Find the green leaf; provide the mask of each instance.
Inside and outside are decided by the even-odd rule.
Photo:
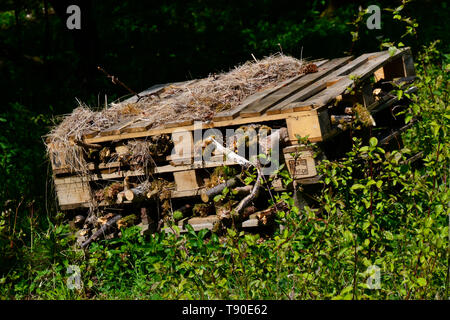
[[[385,231],[384,234],[387,240],[388,240],[392,241],[394,238],[393,234],[389,231]]]
[[[426,279],[422,278],[418,278],[417,281],[418,284],[423,287],[427,285],[427,283]]]
[[[397,53],[397,48],[394,46],[390,46],[392,47],[389,47],[388,51],[390,55],[391,56],[395,55],[396,51]]]
[[[371,137],[369,141],[370,146],[375,147],[378,143],[378,142],[377,138],[373,137]]]
[[[351,190],[362,189],[366,188],[365,187],[364,185],[358,184],[353,184],[351,188]]]

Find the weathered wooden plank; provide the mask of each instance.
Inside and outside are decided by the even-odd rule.
[[[178,159],[177,164],[173,165],[172,164],[155,167],[152,172],[156,174],[203,168],[209,168],[226,165],[228,166],[237,164],[236,162],[224,158],[223,154],[218,156],[213,156],[207,161],[193,162],[192,158]],[[135,176],[145,175],[144,169],[134,170],[122,170],[118,172],[112,170],[122,166],[121,162],[112,162],[105,165],[100,165],[99,168],[105,170],[111,170],[111,172],[103,172],[99,174],[92,172],[92,176],[83,178],[76,176],[54,178],[55,184],[60,184],[78,182],[82,181],[84,179],[86,181],[90,179],[91,181],[112,179],[124,177],[128,175]],[[92,171],[98,168],[92,163],[87,166]]]
[[[140,132],[145,131],[152,127],[152,126],[154,122],[153,121],[145,120],[141,120],[129,125],[130,126],[125,127],[120,130],[120,133],[129,133]]]
[[[172,133],[172,140],[174,144],[174,147],[172,151],[171,158],[172,161],[178,164],[180,164],[188,158],[193,158],[193,153],[194,145],[192,131],[178,130]]]
[[[213,117],[213,121],[218,121],[231,120],[235,118],[240,115],[241,111],[247,108],[252,105],[258,104],[261,99],[265,98],[265,97],[274,93],[295,81],[305,76],[303,73],[302,75],[296,76],[285,81],[273,88],[268,89],[254,94],[244,99],[240,105],[230,110],[228,110],[218,113]],[[321,66],[329,60],[322,60],[316,63],[317,66]]]
[[[314,104],[306,104],[302,102],[294,102],[286,105],[281,104],[274,108],[267,111],[268,114],[285,113],[289,113],[299,111],[310,110],[314,108]],[[312,86],[314,88],[307,88],[302,92],[296,95],[296,100],[304,100],[321,92],[327,88],[327,82],[322,82]]]
[[[411,51],[408,47],[403,57],[404,73],[405,77],[409,77],[417,75],[416,74],[414,66],[414,63]]]
[[[200,188],[199,179],[196,170],[186,170],[188,171],[183,171],[173,172],[176,185],[176,190],[178,191],[195,190],[199,188]]]
[[[253,219],[250,219],[243,221],[241,226],[244,228],[253,227],[258,227],[259,225],[259,220],[255,218],[251,218]]]
[[[100,132],[100,136],[105,136],[116,135],[121,133],[121,130],[125,129],[125,128],[139,120],[140,119],[134,118],[129,118],[127,119],[122,121]]]
[[[194,121],[193,119],[189,119],[185,120],[182,120],[178,121],[170,122],[164,125],[165,128],[177,128],[186,126],[191,125],[195,122]]]
[[[298,116],[298,113],[290,113],[284,114],[265,115],[256,117],[248,118],[237,118],[230,120],[216,121],[218,122],[201,123],[201,129],[207,129],[215,127],[222,127],[240,125],[250,123],[256,123],[268,121],[285,119],[291,116]],[[172,133],[180,128],[156,128],[140,132],[128,133],[124,133],[115,135],[107,136],[99,136],[85,140],[86,143],[98,143],[126,139],[131,139],[144,137],[149,136],[165,134]],[[197,128],[192,125],[183,127],[184,130],[192,131]]]
[[[309,150],[304,150],[298,152],[294,158],[289,152],[284,154],[286,163],[290,174],[294,179],[309,178],[313,177],[317,175],[317,171],[315,167],[315,161],[313,155],[313,151]]]
[[[275,91],[256,101],[251,103],[239,113],[240,117],[253,117],[261,115],[268,109],[280,102],[288,98],[296,93],[312,84],[316,81],[322,78],[351,60],[353,57],[344,57],[331,60],[319,67],[319,72],[307,74]],[[316,88],[312,88],[312,91],[317,90]]]
[[[317,113],[313,114],[306,116],[291,117],[286,120],[289,137],[290,141],[297,141],[296,135],[303,137],[307,136],[314,137],[321,137],[322,135],[319,121]]]
[[[79,181],[81,182],[69,183],[55,185],[55,187],[58,197],[59,204],[62,206],[69,205],[74,205],[91,201],[90,194],[90,188],[88,182]]]
[[[371,58],[364,64],[352,70],[351,73],[345,72],[345,76],[333,85],[324,90],[318,94],[300,103],[295,104],[297,107],[306,106],[314,106],[314,108],[319,108],[324,106],[333,100],[338,96],[346,92],[348,88],[352,88],[357,80],[358,83],[363,82],[373,74],[377,70],[384,65],[397,58],[403,53],[399,51],[392,57],[388,52],[384,51]]]
[[[307,110],[315,106],[312,104],[301,103],[291,104],[294,102],[301,102],[318,93],[342,79],[342,77],[348,74],[360,66],[364,64],[371,58],[377,55],[376,53],[369,53],[361,56],[328,74],[311,85],[300,91],[274,106],[267,111],[269,115],[281,113],[287,113],[297,111]]]

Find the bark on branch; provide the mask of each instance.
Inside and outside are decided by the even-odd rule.
[[[116,222],[122,218],[122,216],[120,215],[116,215],[109,220],[96,232],[87,240],[81,245],[81,248],[85,248],[87,246],[92,242],[102,235],[113,226]]]
[[[209,202],[210,198],[215,196],[221,193],[226,187],[231,188],[235,186],[238,182],[238,178],[234,177],[225,182],[207,190],[203,189],[201,192],[201,198],[204,203]]]

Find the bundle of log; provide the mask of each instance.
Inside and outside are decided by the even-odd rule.
[[[307,202],[298,190],[320,182],[315,165],[322,159],[337,159],[350,149],[352,141],[347,129],[352,128],[351,136],[358,135],[365,139],[375,136],[387,148],[397,148],[402,145],[397,132],[404,130],[404,119],[401,111],[407,108],[409,101],[406,94],[399,98],[395,91],[399,88],[410,94],[414,93],[414,69],[409,48],[392,54],[386,51],[366,54],[356,58],[350,57],[316,61],[314,70],[288,79],[276,86],[257,92],[243,100],[237,107],[218,112],[206,121],[196,122],[190,120],[165,123],[156,128],[152,124],[140,118],[128,118],[107,128],[72,137],[69,146],[65,145],[64,153],[56,144],[48,143],[49,152],[59,204],[73,218],[71,225],[77,232],[79,243],[83,248],[100,238],[117,236],[126,227],[138,224],[143,234],[165,230],[169,232],[186,232],[188,223],[196,230],[207,228],[216,233],[229,227],[257,229],[273,227],[277,212],[289,210],[288,205],[282,201],[269,205],[267,199],[274,199],[277,192],[293,192],[299,208]],[[294,182],[286,185],[277,170],[283,162]],[[133,97],[121,103],[128,108],[140,100]],[[165,86],[160,86],[144,92],[148,94]],[[67,148],[72,148],[71,159],[67,158]],[[77,166],[72,165],[74,156],[77,160]]]

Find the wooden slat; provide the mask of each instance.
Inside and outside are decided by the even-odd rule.
[[[285,119],[291,116],[299,117],[299,114],[297,113],[285,114],[265,115],[256,117],[248,118],[238,118],[230,120],[226,120],[206,123],[206,122],[201,123],[201,129],[207,129],[215,127],[222,127],[239,125],[251,123],[257,123],[261,122]],[[111,141],[116,140],[128,139],[132,139],[150,136],[154,135],[158,135],[172,133],[180,128],[163,128],[159,127],[140,132],[128,133],[124,133],[115,135],[107,136],[99,136],[85,140],[86,143],[99,143]],[[195,125],[190,125],[182,128],[185,130],[192,131],[196,129]]]
[[[141,120],[121,129],[120,132],[121,133],[129,133],[140,132],[145,131],[152,127],[152,126],[154,122],[152,121],[146,120]]]
[[[332,86],[329,87],[323,91],[305,101],[296,104],[297,109],[303,106],[314,106],[314,108],[319,108],[324,106],[346,91],[349,87],[353,87],[355,83],[355,80],[350,79],[350,76],[354,76],[358,83],[362,83],[372,75],[375,71],[380,69],[381,67],[402,56],[405,51],[399,51],[392,56],[386,51],[375,54],[366,54],[365,56],[371,55],[367,62],[354,69],[349,72],[339,73],[340,76],[347,75]],[[292,108],[285,108],[285,111],[292,112]]]
[[[352,57],[346,57],[342,58],[334,59],[320,66],[318,72],[307,74],[275,91],[258,100],[251,103],[239,113],[240,117],[253,117],[261,115],[268,109],[278,103],[289,97],[327,75],[336,69],[340,67],[352,59]]]
[[[253,105],[258,104],[259,101],[269,95],[274,93],[295,81],[305,76],[303,73],[302,75],[296,76],[285,81],[273,88],[258,92],[244,99],[240,105],[230,110],[228,110],[218,113],[213,117],[213,121],[218,121],[231,120],[235,118],[240,115],[241,111]],[[329,60],[322,60],[316,63],[317,66],[321,66]]]
[[[179,191],[195,190],[199,188],[200,184],[199,185],[200,180],[198,177],[196,170],[189,170],[185,171],[181,171],[175,172],[173,173],[176,186],[176,190]]]
[[[126,119],[117,124],[110,127],[100,132],[100,136],[107,136],[120,134],[123,129],[139,120],[137,119]]]
[[[230,166],[238,164],[234,161],[228,160],[222,160],[225,158],[221,155],[222,156],[215,156],[211,157],[210,161],[200,162],[195,161],[189,164],[183,165],[166,165],[157,167],[153,169],[152,173],[157,174],[175,172],[197,169],[206,168],[211,168],[219,166]],[[79,177],[75,176],[54,179],[55,185],[70,183],[78,183],[82,181],[93,181],[102,180],[119,179],[123,178],[127,176],[143,176],[149,174],[143,169],[138,169],[136,170],[123,170],[115,172],[109,173],[103,173],[97,174],[93,173],[92,175],[83,177],[83,179]]]
[[[73,205],[91,201],[90,200],[90,188],[88,182],[77,182],[73,183],[58,184],[55,187],[58,197],[59,204],[62,206],[67,205]]]
[[[207,123],[202,123],[202,128],[205,129],[216,127],[221,127],[239,125],[250,123],[257,123],[267,121],[286,119],[293,116],[298,116],[298,113],[292,109],[290,113],[285,110],[281,114],[279,110],[277,114],[271,112],[273,108],[281,108],[277,105],[270,109],[264,114],[265,115],[247,118],[237,118],[231,117],[231,119],[225,120],[215,121]],[[93,138],[85,139],[85,143],[98,143],[116,140],[137,138],[154,135],[158,135],[166,133],[171,133],[177,128],[162,128],[160,127],[147,130],[141,132],[125,133],[108,136],[98,136]],[[341,73],[349,74],[356,68],[368,60],[373,60],[379,53],[372,53],[361,56],[338,70]],[[282,102],[283,106],[296,101],[304,92],[301,91]],[[310,134],[310,140],[314,142],[321,141],[323,137],[314,137]],[[317,82],[323,81],[319,86],[328,81],[329,82],[332,78],[322,79]],[[190,125],[183,128],[187,130],[194,130],[194,125]],[[299,110],[304,110],[298,105]],[[342,74],[337,74],[334,76],[339,76]],[[301,111],[305,113],[309,111]]]
[[[98,130],[89,130],[87,133],[83,134],[83,139],[90,138],[92,138],[98,135],[100,131]],[[72,136],[71,138],[73,138]]]
[[[301,103],[291,104],[294,102],[300,102],[306,100],[330,86],[343,79],[343,77],[367,62],[379,53],[369,53],[361,56],[331,73],[309,86],[273,107],[267,111],[267,114],[287,113],[292,112],[305,110],[313,108],[314,104]]]
[[[324,106],[333,100],[337,96],[344,93],[349,88],[354,86],[355,80],[351,79],[349,74],[346,78],[325,90],[318,95],[310,98],[310,99],[304,102],[307,105],[314,105],[315,109]],[[351,75],[355,76],[358,81],[362,82],[372,75],[374,71],[378,69],[383,62],[385,63],[389,57],[389,53],[386,52],[371,60],[366,64],[352,71]]]
[[[177,128],[190,125],[194,123],[194,120],[192,119],[188,119],[186,120],[182,120],[178,121],[170,122],[164,125],[165,128]]]

